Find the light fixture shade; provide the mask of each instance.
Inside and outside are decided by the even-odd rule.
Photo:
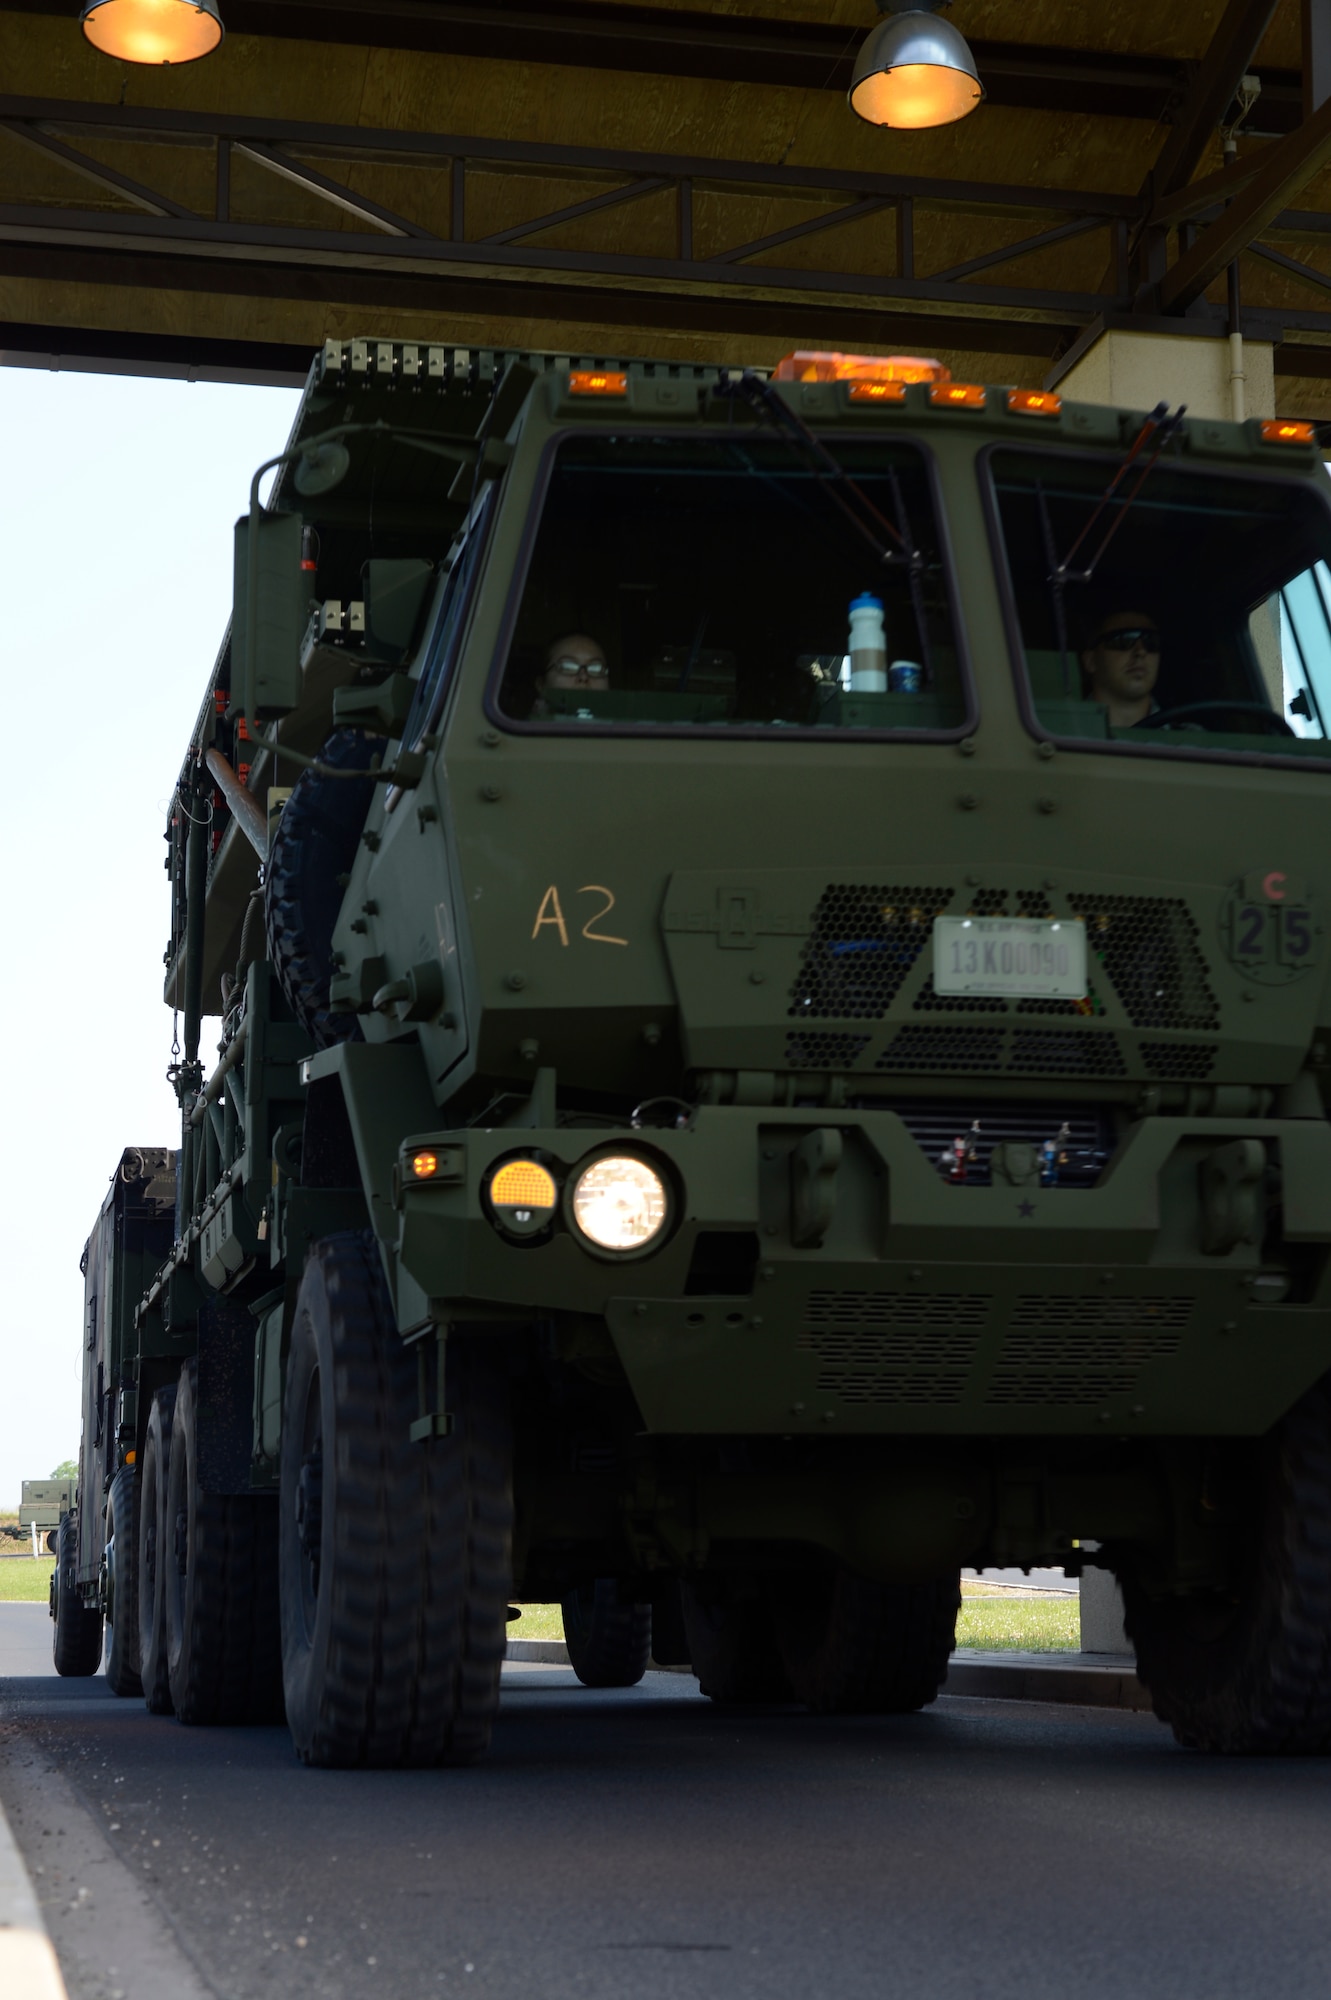
[[[884,18],[864,40],[847,98],[853,111],[869,123],[903,129],[923,129],[956,121],[970,113],[985,96],[970,49],[960,31],[928,10],[913,9]]]
[[[100,51],[121,60],[148,65],[172,65],[190,62],[214,52],[225,36],[217,0],[86,0],[80,20],[86,37]]]

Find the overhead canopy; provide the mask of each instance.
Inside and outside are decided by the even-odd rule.
[[[1224,337],[1233,327],[1275,344],[1280,409],[1331,414],[1331,102],[1331,0],[1121,0],[1111,9],[1062,0],[956,0],[947,17],[970,43],[988,99],[962,123],[926,132],[879,130],[852,116],[844,99],[860,44],[878,18],[871,0],[730,0],[726,8],[597,0],[220,0],[228,36],[216,54],[183,68],[136,68],[102,57],[80,35],[74,0],[0,4],[0,347],[7,359],[297,380],[323,338],[358,333],[469,345],[768,363],[795,346],[938,353],[960,375],[1035,385],[1086,330],[1105,321]],[[1247,75],[1261,83],[1224,166],[1221,129],[1238,119]]]

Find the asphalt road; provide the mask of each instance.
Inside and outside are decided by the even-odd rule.
[[[1035,2000],[1323,1996],[1331,1982],[1331,1762],[1217,1762],[1188,1755],[1149,1716],[947,1697],[917,1718],[837,1720],[713,1709],[685,1677],[654,1674],[629,1693],[589,1693],[561,1668],[508,1668],[493,1755],[477,1769],[431,1773],[318,1773],[296,1766],[284,1730],[192,1731],[107,1695],[103,1681],[59,1682],[38,1669],[25,1606],[0,1619],[2,1736],[0,1792],[43,1894],[75,2000],[206,2000],[206,1996],[400,2000],[451,1994],[477,2000],[771,2000]]]

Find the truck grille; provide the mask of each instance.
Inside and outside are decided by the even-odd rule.
[[[800,967],[790,994],[789,1017],[881,1019],[932,937],[933,918],[945,911],[955,891],[943,888],[832,884],[825,890],[813,914],[811,933],[801,951]]]
[[[947,1042],[921,1028],[903,1030],[879,1061],[879,1067],[1012,1069],[1030,1073],[1123,1075],[1126,1067],[1114,1041],[1098,1026],[1107,993],[1116,998],[1133,1028],[1205,1033],[1219,1028],[1220,1016],[1194,916],[1182,898],[1073,893],[1066,899],[1066,910],[1085,921],[1092,978],[1085,1001],[939,996],[927,974],[912,1002],[915,1013],[1062,1017],[1070,1023],[1065,1031],[1017,1030],[1005,1057],[975,1030],[957,1028],[964,1055],[950,1056]],[[830,884],[817,902],[789,998],[788,1017],[802,1020],[883,1019],[931,942],[933,919],[955,903],[957,913],[1050,917],[1058,914],[1044,889],[958,891],[948,887]],[[1188,1079],[1209,1074],[1212,1055],[1152,1042],[1144,1058],[1153,1074]],[[1090,1053],[1080,1052],[1087,1034],[1097,1037]]]

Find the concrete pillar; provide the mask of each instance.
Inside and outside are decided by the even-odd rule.
[[[1069,398],[1147,411],[1163,399],[1173,407],[1185,402],[1190,416],[1224,420],[1275,416],[1273,344],[1217,335],[1140,331],[1121,326],[1090,330],[1051,375],[1047,384]]]
[[[1081,1647],[1082,1653],[1131,1654],[1132,1649],[1124,1627],[1124,1610],[1121,1592],[1111,1571],[1087,1567],[1080,1579]]]

